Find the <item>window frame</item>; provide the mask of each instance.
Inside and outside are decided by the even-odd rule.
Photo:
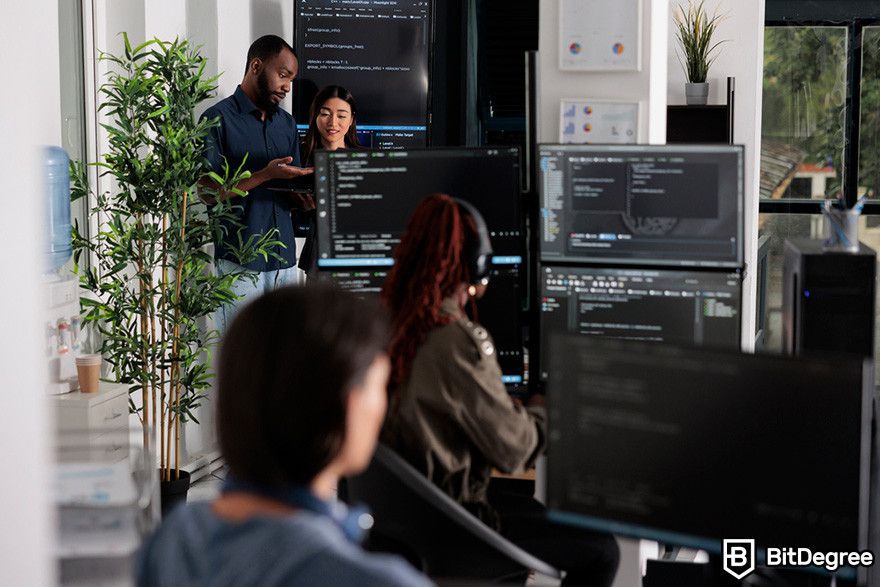
[[[848,207],[854,206],[858,197],[860,142],[860,119],[863,42],[864,27],[880,26],[880,4],[872,0],[767,0],[765,12],[765,27],[786,27],[831,26],[846,27],[847,35],[846,62],[846,90],[844,106],[844,145],[842,165],[842,179],[843,193]],[[820,214],[822,209],[823,201],[792,200],[786,201],[760,199],[759,204],[759,213]],[[880,201],[869,201],[864,205],[863,214],[880,214]]]

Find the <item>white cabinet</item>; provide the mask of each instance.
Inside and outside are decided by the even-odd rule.
[[[58,430],[64,432],[82,432],[86,431],[97,433],[127,429],[128,425],[128,384],[109,383],[101,381],[98,393],[84,393],[79,391],[52,397],[53,403],[56,409]]]
[[[136,554],[144,535],[154,527],[158,512],[157,491],[158,479],[153,458],[129,438],[129,385],[101,382],[97,393],[74,392],[49,398],[55,415],[57,436],[53,486],[56,517],[54,554],[60,585],[82,587],[131,587]]]
[[[89,449],[89,460],[97,459],[114,461],[126,457],[128,453],[128,420],[129,405],[128,384],[122,384],[101,382],[98,393],[83,393],[78,391],[67,394],[51,397],[56,417],[56,428],[59,434],[59,440],[66,450],[68,458],[76,458],[76,449]]]

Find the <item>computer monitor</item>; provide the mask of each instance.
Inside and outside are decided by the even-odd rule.
[[[509,389],[520,388],[524,385],[524,361],[523,350],[524,346],[523,327],[524,322],[523,307],[522,275],[519,266],[494,266],[490,272],[490,280],[485,294],[476,304],[476,320],[489,331],[495,343],[498,361],[502,371],[502,379]]]
[[[362,146],[374,149],[393,149],[423,147],[428,143],[431,93],[434,16],[433,2],[429,0],[357,1],[322,0],[297,0],[293,3],[294,17],[294,45],[299,57],[299,71],[294,81],[293,110],[301,134],[307,132],[312,101],[321,88],[331,85],[340,85],[351,91],[356,99],[358,139]]]
[[[550,519],[618,534],[720,552],[723,539],[755,539],[757,547],[802,547],[820,551],[863,551],[868,545],[868,498],[873,377],[871,363],[849,358],[803,360],[706,349],[688,349],[560,334],[551,340],[548,404],[547,506]]]
[[[638,265],[667,265],[721,267],[741,267],[743,262],[743,150],[740,146],[540,145],[538,155],[539,173],[538,182],[541,203],[540,256],[543,261],[570,262],[591,261]]]
[[[385,280],[388,274],[388,270],[374,269],[346,269],[344,270],[323,271],[318,273],[318,279],[326,281],[333,282],[340,288],[356,294],[360,297],[378,296],[380,293]]]
[[[490,333],[494,341],[498,360],[502,373],[502,380],[511,392],[524,393],[524,374],[522,300],[520,267],[516,266],[495,266],[490,270],[489,281],[485,296],[476,303],[476,318]],[[343,270],[321,271],[318,278],[335,282],[340,288],[366,296],[378,296],[388,274],[388,270],[378,269],[347,269]]]
[[[540,269],[541,286],[541,379],[546,380],[550,336],[557,332],[670,344],[720,347],[738,350],[740,346],[741,276],[738,272],[715,272],[657,269],[544,266]]]
[[[519,166],[519,149],[515,147],[504,148],[432,149],[397,151],[368,151],[352,150],[317,153],[315,166],[319,268],[385,266],[393,265],[392,252],[402,236],[412,212],[423,198],[432,193],[440,192],[471,202],[484,216],[493,245],[495,266],[522,264],[525,251],[523,219],[520,211]]]

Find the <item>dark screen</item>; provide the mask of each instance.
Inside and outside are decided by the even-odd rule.
[[[547,353],[551,336],[558,332],[689,346],[693,345],[740,349],[740,332],[741,278],[739,274],[674,270],[558,267],[542,267],[541,300],[542,380],[547,378]]]
[[[506,384],[523,384],[523,359],[522,306],[523,294],[521,290],[521,276],[519,267],[495,267],[490,271],[489,283],[484,296],[477,303],[477,321],[487,329],[495,341],[497,356],[504,378]]]
[[[316,154],[316,181],[318,220],[319,268],[347,265],[391,265],[393,251],[405,229],[412,212],[424,197],[435,192],[445,193],[472,203],[484,217],[491,238],[496,264],[521,263],[523,254],[522,221],[519,208],[519,151],[515,148],[497,149],[440,149],[385,152],[341,151]]]
[[[495,343],[497,356],[502,373],[504,383],[512,386],[522,384],[524,372],[522,322],[521,318],[522,310],[521,276],[518,265],[508,267],[494,267],[489,273],[489,283],[485,296],[477,301],[477,321],[489,331]],[[334,271],[319,271],[319,278],[332,281],[343,289],[367,296],[378,296],[389,272],[382,270],[358,270],[349,269]]]
[[[681,143],[690,144],[726,144],[730,144],[729,111],[727,106],[705,106],[701,107],[687,106],[675,106],[669,105],[667,109],[667,123],[666,140],[667,144]]]
[[[369,148],[408,148],[425,146],[427,138],[429,64],[431,41],[431,2],[403,0],[299,0],[296,4],[296,21],[295,46],[299,59],[297,90],[294,94],[294,110],[297,122],[307,125],[311,102],[318,90],[328,85],[341,85],[353,93],[358,108],[357,121],[360,143]]]
[[[546,261],[596,261],[632,264],[663,264],[738,267],[742,262],[743,161],[741,147],[723,146],[658,147],[634,146],[542,145],[539,152],[539,182],[542,206],[541,231],[541,258]]]
[[[722,538],[755,538],[759,546],[795,546],[827,551],[856,551],[865,547],[860,520],[867,521],[867,471],[870,397],[863,393],[862,363],[856,361],[806,360],[758,356],[560,335],[553,338],[548,389],[549,433],[547,505],[555,519],[626,534],[719,551]]]

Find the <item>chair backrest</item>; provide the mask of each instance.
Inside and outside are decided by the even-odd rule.
[[[532,571],[551,578],[562,578],[560,571],[513,544],[477,518],[438,488],[427,478],[387,446],[379,445],[368,469],[360,475],[347,480],[348,501],[366,503],[373,510],[375,525],[371,532],[383,545],[396,544],[406,549],[421,562],[422,570],[431,576],[488,579],[498,579]]]

